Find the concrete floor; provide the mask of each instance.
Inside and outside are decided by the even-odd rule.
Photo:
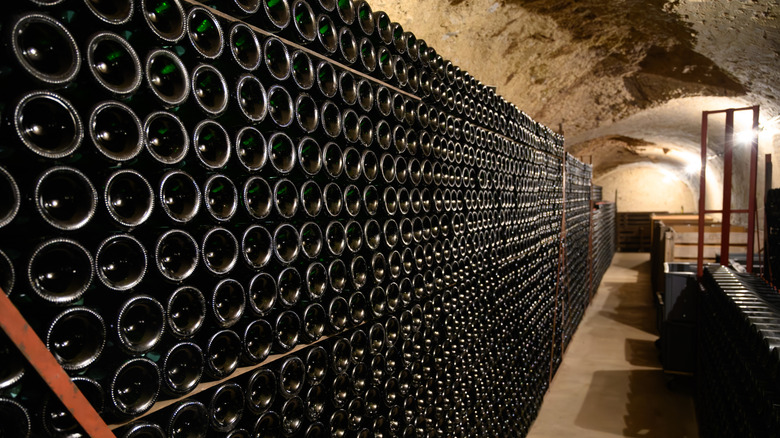
[[[698,437],[693,400],[693,386],[689,379],[677,378],[672,381],[662,371],[654,341],[658,338],[655,326],[655,313],[651,296],[649,255],[645,253],[617,253],[604,277],[597,293],[564,357],[563,362],[545,398],[539,415],[529,433],[528,438],[564,437],[595,438],[619,436],[661,438],[685,438]]]

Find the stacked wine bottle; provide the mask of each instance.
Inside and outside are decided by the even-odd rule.
[[[0,285],[118,437],[232,436],[426,436],[525,435],[563,351],[552,344],[573,332],[584,309],[588,277],[572,273],[564,294],[558,292],[557,274],[587,270],[587,209],[590,169],[563,153],[563,138],[533,120],[363,0],[210,0],[22,0],[7,6],[3,19],[6,56],[2,60],[3,141],[0,147]],[[0,430],[4,436],[83,436],[83,432],[6,338],[0,343]],[[562,175],[565,166],[572,179],[565,204]],[[571,231],[560,234],[564,213]],[[566,240],[566,266],[558,255]]]
[[[563,350],[567,347],[575,330],[578,326],[590,301],[591,288],[589,283],[590,267],[589,249],[590,225],[591,167],[567,155],[566,162],[565,217],[566,225],[565,234],[562,239],[564,245],[566,269],[562,271],[560,294],[560,312],[562,319],[560,338]]]
[[[616,213],[615,204],[610,202],[596,202],[593,207],[592,214],[592,243],[593,241],[591,256],[591,296],[595,293],[607,269],[610,265],[614,254],[616,250],[615,227],[615,219]]]
[[[780,386],[778,375],[780,368],[780,338],[777,331],[780,326],[780,299],[776,290],[759,277],[749,273],[738,273],[724,266],[710,265],[705,270],[703,281],[706,290],[701,294],[697,354],[697,407],[702,435],[717,437],[743,436],[748,437],[762,437],[775,436],[780,425],[780,400],[776,389]]]

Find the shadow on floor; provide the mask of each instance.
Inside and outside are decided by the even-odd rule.
[[[646,291],[642,287],[638,292],[636,284],[624,283],[613,283],[605,284],[605,286],[616,288],[610,295],[601,310],[599,310],[599,314],[622,324],[641,330],[650,334],[657,335],[655,312],[653,308],[652,298],[648,281],[648,286]]]
[[[696,421],[689,413],[693,411],[692,384],[674,384],[674,390],[669,390],[667,385],[668,377],[660,370],[637,370],[595,371],[586,397],[575,421],[576,425],[583,428],[628,437],[655,438],[692,438],[698,436]]]
[[[659,358],[659,352],[655,344],[655,341],[638,339],[631,339],[627,338],[625,341],[625,358],[628,363],[635,366],[658,368],[662,368]]]

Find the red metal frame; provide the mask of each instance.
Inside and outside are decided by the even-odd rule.
[[[701,158],[699,200],[699,222],[698,235],[697,274],[700,278],[703,274],[704,230],[704,218],[706,213],[721,213],[723,218],[721,228],[721,252],[720,257],[722,265],[727,265],[729,253],[731,220],[732,214],[748,213],[747,264],[746,268],[748,272],[753,272],[753,261],[756,209],[756,188],[758,141],[759,106],[736,108],[714,111],[702,111],[701,146]],[[748,209],[742,209],[736,210],[731,208],[733,157],[734,132],[734,112],[749,110],[753,112],[750,169]],[[709,114],[725,113],[726,119],[724,148],[723,203],[721,210],[705,210],[706,179],[708,119]]]
[[[89,436],[93,438],[114,438],[113,434],[101,418],[46,347],[2,289],[0,289],[0,327],[7,335],[47,384]]]

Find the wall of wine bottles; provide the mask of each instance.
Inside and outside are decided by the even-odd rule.
[[[365,1],[339,0],[19,0],[4,6],[0,102],[3,141],[0,145],[0,286],[114,433],[119,437],[278,436],[523,436],[533,421],[553,373],[585,309],[592,288],[590,238],[599,238],[598,270],[606,269],[614,249],[614,227],[598,226],[599,234],[590,235],[590,168],[563,153],[563,138],[536,122]],[[9,340],[0,336],[0,436],[83,436],[81,428]]]
[[[607,269],[610,265],[614,254],[616,251],[616,225],[615,221],[616,213],[616,207],[614,203],[610,202],[598,202],[594,204],[592,212],[592,244],[590,260],[591,262],[591,296],[595,294],[598,287]]]
[[[703,282],[706,290],[701,296],[700,328],[698,332],[697,411],[700,418],[699,425],[702,436],[723,437],[741,436],[750,437],[776,436],[780,426],[780,402],[777,392],[780,383],[777,372],[780,362],[778,332],[780,298],[775,290],[759,277],[748,273],[740,274],[720,265],[710,265],[705,270]]]
[[[567,154],[565,158],[566,162],[565,183],[565,227],[561,237],[563,263],[561,273],[559,300],[561,320],[560,328],[561,348],[565,351],[590,301],[591,289],[589,281],[590,269],[590,260],[589,255],[590,245],[591,183],[591,167],[579,161]],[[556,360],[560,360],[561,356],[556,356]]]

